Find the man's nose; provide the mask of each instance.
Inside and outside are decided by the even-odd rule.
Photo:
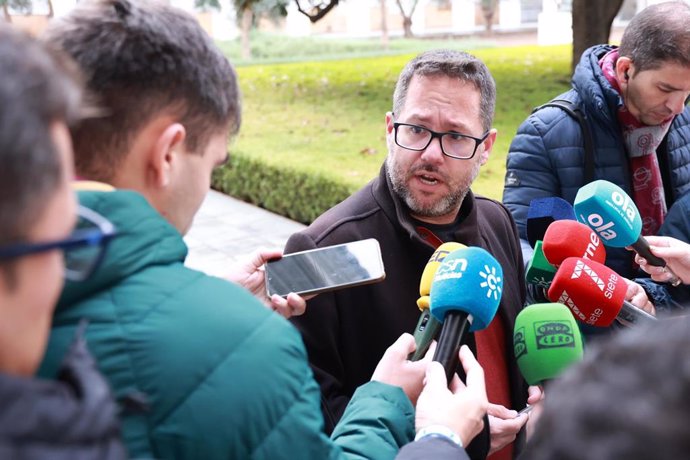
[[[422,159],[430,163],[440,163],[444,161],[444,157],[441,145],[441,137],[437,137],[432,139],[430,143],[422,153]]]
[[[689,95],[685,93],[678,92],[671,95],[667,101],[667,107],[672,111],[673,115],[677,115],[681,113],[685,109],[686,101]]]

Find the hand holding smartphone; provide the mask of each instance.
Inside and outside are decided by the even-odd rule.
[[[339,289],[382,281],[386,277],[379,244],[376,239],[371,238],[363,240],[305,251],[284,255],[282,258],[266,263],[266,288],[269,297],[275,294],[285,297],[292,291],[300,295],[311,295]]]
[[[521,415],[529,413],[534,407],[534,405],[527,405],[526,407],[519,411],[516,417],[520,417]]]

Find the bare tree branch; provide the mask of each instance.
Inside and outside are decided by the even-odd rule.
[[[295,0],[296,6],[297,4],[298,11],[308,17],[312,23],[315,23],[321,19],[327,14],[336,6],[337,6],[340,0],[328,0],[327,2],[321,1],[315,4],[313,0],[306,0],[308,11],[303,8],[299,0]],[[304,0],[301,1],[304,3]]]

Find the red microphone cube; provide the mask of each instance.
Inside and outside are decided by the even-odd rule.
[[[548,291],[548,296],[551,301],[562,303],[569,307],[577,319],[587,324],[604,327],[609,326],[615,319],[622,308],[627,290],[627,284],[622,277],[609,268],[598,262],[578,257],[571,257],[564,260],[561,264]]]
[[[558,266],[568,257],[579,257],[602,263],[605,263],[606,255],[605,247],[596,233],[585,224],[571,220],[559,220],[550,224],[545,233],[542,244],[543,253],[547,260],[553,265]]]

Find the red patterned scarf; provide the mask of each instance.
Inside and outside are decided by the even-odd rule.
[[[637,206],[643,223],[642,234],[647,235],[656,234],[663,221],[667,211],[663,185],[659,166],[656,151],[669,129],[672,119],[670,118],[659,125],[653,126],[644,125],[629,112],[626,107],[622,105],[617,114],[629,160],[630,171],[632,175],[633,193],[633,199]],[[620,94],[621,92],[615,73],[615,65],[619,56],[618,50],[614,49],[605,55],[599,62],[605,77],[614,89]]]

